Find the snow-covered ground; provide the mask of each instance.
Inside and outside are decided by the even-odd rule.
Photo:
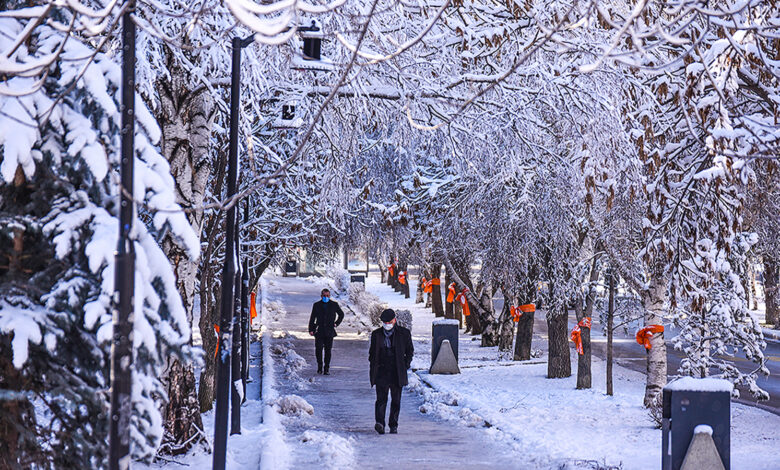
[[[255,326],[262,326],[263,352],[258,343],[252,343],[250,375],[255,379],[247,386],[247,401],[242,408],[242,433],[228,438],[227,468],[233,470],[278,470],[319,467],[334,469],[361,468],[541,468],[592,469],[601,468],[648,469],[660,466],[660,433],[641,404],[644,390],[644,376],[615,364],[614,371],[615,397],[605,395],[603,361],[593,358],[593,390],[575,390],[576,378],[546,379],[546,355],[521,363],[501,358],[496,348],[480,348],[478,338],[460,334],[460,375],[429,375],[432,311],[400,295],[371,275],[365,288],[393,309],[408,309],[412,312],[415,353],[409,385],[403,395],[399,436],[378,436],[373,430],[373,390],[368,385],[367,360],[367,318],[353,307],[344,309],[347,314],[335,342],[331,377],[319,376],[314,373],[313,342],[305,330],[309,312],[320,288],[337,283],[321,278],[284,278],[269,276],[261,281],[263,296],[258,299],[261,315]],[[775,450],[780,447],[780,416],[733,403],[731,433],[732,469],[778,469]],[[195,450],[171,463],[159,462],[151,466],[133,464],[134,469],[179,468],[183,464],[195,469],[211,468],[212,455],[204,450]],[[214,411],[202,415],[209,442],[213,439]],[[263,403],[260,399],[259,354],[264,354]],[[533,348],[546,351],[546,338],[535,334]],[[345,307],[350,307],[345,295],[336,299]],[[572,365],[576,373],[576,354],[572,349]]]
[[[412,310],[414,319],[415,360],[412,365],[422,383],[415,387],[426,399],[423,411],[470,426],[485,421],[492,427],[477,426],[476,432],[482,432],[511,445],[518,452],[539,462],[547,460],[555,469],[564,464],[571,468],[595,468],[596,463],[628,469],[658,468],[660,464],[661,431],[655,427],[642,403],[644,388],[644,375],[614,365],[614,397],[605,394],[605,362],[593,358],[593,389],[576,391],[576,353],[571,349],[574,376],[564,379],[546,379],[546,353],[541,357],[522,363],[499,359],[497,348],[480,348],[478,338],[463,335],[459,338],[461,375],[431,375],[427,373],[430,362],[431,310],[414,302],[414,294],[407,300],[373,276],[368,279],[366,288],[392,307]],[[731,435],[732,469],[777,469],[779,464],[774,451],[780,447],[780,417],[758,409],[733,403]],[[535,334],[533,348],[546,351],[546,339]]]

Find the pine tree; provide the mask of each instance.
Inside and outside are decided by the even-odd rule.
[[[3,387],[10,392],[2,395],[5,420],[25,430],[22,440],[8,434],[0,436],[8,465],[52,467],[95,468],[104,462],[107,449],[110,342],[111,338],[114,255],[118,235],[119,95],[121,72],[114,56],[98,52],[75,35],[68,36],[48,23],[36,24],[41,8],[17,9],[12,16],[0,19],[0,50],[8,51],[27,25],[35,25],[28,39],[11,55],[19,73],[5,63],[4,97],[0,95],[0,144],[3,154],[0,187],[0,228],[3,264],[0,268],[0,338],[2,347],[12,350],[0,357],[2,370],[13,370]],[[189,328],[170,264],[159,245],[160,234],[169,232],[190,258],[198,257],[198,240],[174,200],[173,183],[168,164],[155,147],[161,132],[140,99],[136,98],[135,169],[138,216],[132,234],[137,251],[134,332],[132,451],[134,458],[148,460],[154,457],[163,435],[161,409],[167,394],[159,378],[169,355],[190,362],[197,357],[187,344]],[[62,21],[73,17],[71,11],[54,7],[49,16]]]

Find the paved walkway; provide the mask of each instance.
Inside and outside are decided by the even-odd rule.
[[[358,334],[350,319],[349,311],[334,343],[330,377],[316,374],[316,360],[314,356],[314,342],[306,330],[312,303],[318,299],[320,290],[325,284],[292,278],[274,278],[270,291],[271,297],[284,303],[287,315],[270,325],[275,337],[285,331],[295,338],[290,341],[296,352],[308,361],[307,366],[298,372],[301,380],[293,381],[284,379],[282,363],[275,361],[279,395],[296,394],[307,400],[315,408],[314,417],[285,419],[287,439],[292,451],[291,468],[313,468],[321,465],[324,457],[320,448],[302,443],[302,434],[309,429],[334,433],[351,440],[354,451],[355,468],[388,469],[431,469],[435,468],[496,469],[528,468],[520,463],[521,455],[512,455],[509,447],[493,441],[483,431],[443,421],[418,412],[423,400],[414,392],[404,391],[397,435],[378,435],[374,430],[373,412],[375,392],[369,385],[368,353],[367,334]]]

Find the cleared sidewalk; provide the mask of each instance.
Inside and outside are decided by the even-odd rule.
[[[287,314],[270,324],[276,342],[289,346],[308,363],[291,375],[281,360],[274,361],[279,396],[295,394],[303,398],[315,408],[312,416],[284,418],[287,442],[291,451],[290,468],[312,468],[316,465],[342,468],[345,463],[355,468],[402,469],[464,468],[469,469],[508,468],[536,468],[533,464],[522,461],[523,456],[513,452],[510,446],[487,439],[484,432],[422,414],[419,410],[424,401],[418,394],[404,389],[398,435],[379,435],[373,430],[375,390],[369,386],[368,336],[364,331],[360,333],[348,310],[334,342],[330,376],[316,375],[316,361],[314,355],[314,342],[306,330],[312,303],[318,299],[320,289],[325,287],[325,279],[313,282],[302,279],[273,277],[269,290],[271,297],[284,305]],[[279,338],[285,331],[291,336]]]

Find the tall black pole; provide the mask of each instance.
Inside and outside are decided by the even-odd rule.
[[[236,218],[235,204],[227,211],[225,257],[222,281],[222,295],[221,299],[219,360],[217,374],[217,379],[213,465],[213,470],[225,470],[225,465],[227,438],[228,404],[230,390],[231,358],[232,347],[231,336],[231,329],[234,310],[234,288],[237,265],[234,245]],[[238,157],[237,159],[238,133],[241,38],[234,38],[232,42],[232,69],[230,115],[230,135],[227,190],[227,197],[236,195]]]
[[[249,285],[248,262],[248,256],[245,256],[243,260],[241,286],[241,319],[242,341],[242,349],[241,353],[242,365],[241,369],[242,383],[244,395],[244,401],[246,401],[246,384],[248,380],[248,366],[249,344],[250,323],[249,310]],[[248,223],[249,199],[245,201],[244,214],[244,224]]]
[[[241,355],[243,339],[241,328],[241,279],[242,275],[240,262],[237,262],[237,271],[234,280],[234,310],[232,327],[233,329],[233,337],[231,363],[231,425],[230,434],[241,434],[241,420],[240,409],[242,401],[239,387],[242,387],[241,378]],[[235,245],[236,255],[236,260],[240,260],[240,225],[236,223]]]
[[[135,254],[133,241],[130,237],[134,219],[133,186],[134,138],[135,56],[135,26],[131,16],[135,8],[132,2],[122,19],[122,36],[123,52],[122,56],[121,117],[121,182],[119,214],[119,240],[116,254],[114,303],[112,312],[113,322],[113,331],[111,373],[111,405],[109,435],[109,470],[129,470],[130,460],[130,421],[132,412],[131,389],[132,380],[133,306]]]

